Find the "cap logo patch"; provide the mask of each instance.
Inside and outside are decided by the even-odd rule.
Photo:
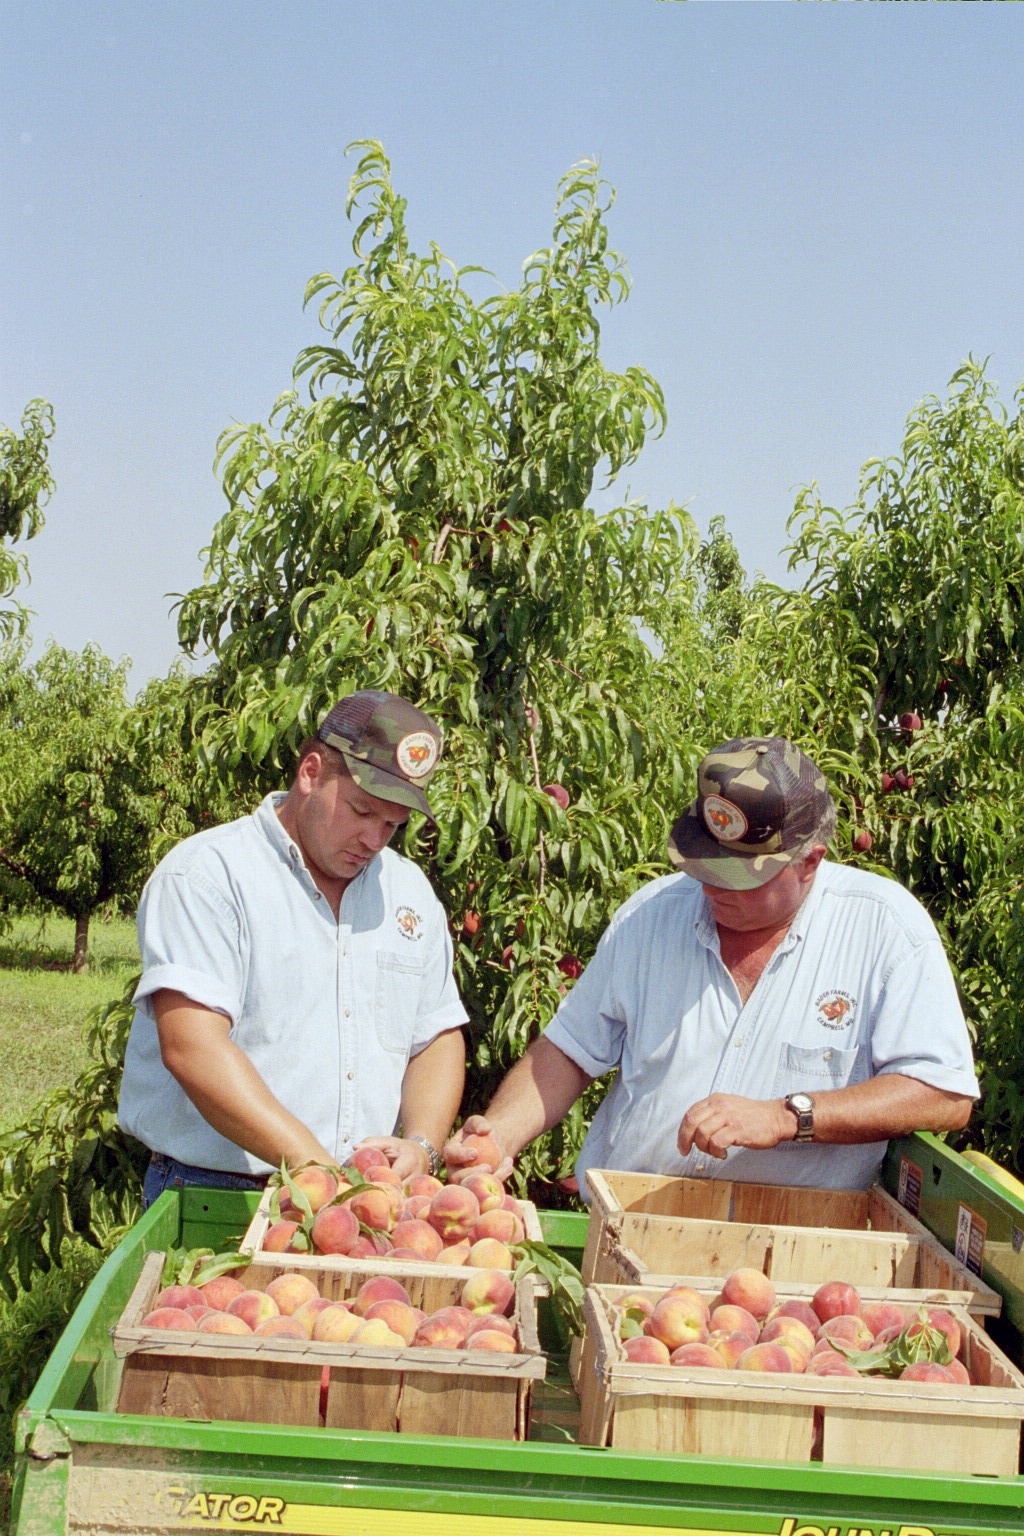
[[[412,732],[401,739],[395,749],[396,762],[399,768],[406,777],[415,779],[425,778],[433,769],[438,759],[438,745],[435,738],[427,731]]]
[[[709,794],[704,797],[702,811],[706,826],[713,837],[721,843],[731,843],[741,840],[748,831],[748,820],[740,808],[719,795]]]

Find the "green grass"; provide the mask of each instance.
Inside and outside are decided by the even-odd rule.
[[[5,1087],[0,1109],[0,1133],[22,1124],[35,1106],[51,1089],[71,1085],[89,1060],[84,1041],[84,1024],[89,1013],[97,1006],[118,998],[139,967],[134,921],[126,919],[94,920],[90,928],[89,971],[79,976],[70,973],[73,944],[73,921],[52,915],[44,919],[21,917],[0,938],[0,1081]]]

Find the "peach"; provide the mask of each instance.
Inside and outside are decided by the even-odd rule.
[[[382,1149],[359,1145],[348,1159],[348,1166],[354,1168],[365,1178],[372,1178],[375,1170],[392,1166]]]
[[[446,1308],[426,1318],[417,1331],[412,1343],[417,1347],[426,1347],[448,1349],[462,1348],[467,1334],[468,1324],[456,1315],[460,1309]]]
[[[945,1367],[957,1384],[967,1385],[971,1385],[971,1378],[966,1368],[960,1359],[956,1358],[946,1363]]]
[[[347,1201],[349,1209],[361,1224],[379,1230],[390,1230],[402,1201],[400,1190],[386,1184],[374,1184],[363,1187]]]
[[[761,1322],[776,1304],[777,1299],[775,1289],[770,1280],[760,1270],[750,1267],[741,1267],[731,1273],[721,1288],[721,1304],[741,1306]]]
[[[340,1303],[334,1303],[319,1313],[313,1324],[312,1337],[314,1341],[341,1343],[348,1342],[352,1335],[361,1324],[362,1320],[359,1316]]]
[[[427,1219],[440,1234],[445,1242],[453,1242],[468,1238],[471,1231],[480,1214],[479,1202],[471,1192],[459,1184],[444,1187],[432,1199]]]
[[[264,1235],[261,1247],[264,1252],[276,1252],[295,1251],[292,1246],[295,1235],[300,1229],[302,1224],[297,1220],[283,1217],[268,1227]]]
[[[405,1344],[411,1344],[426,1315],[421,1309],[396,1299],[389,1299],[373,1303],[363,1314],[364,1319],[368,1321],[382,1319],[392,1331],[401,1336]]]
[[[773,1341],[758,1341],[769,1342],[778,1346],[789,1356],[793,1373],[804,1373],[811,1358],[811,1350],[799,1339],[791,1335],[783,1335]]]
[[[672,1351],[686,1343],[706,1341],[708,1333],[708,1309],[702,1298],[696,1292],[679,1290],[666,1294],[657,1304],[643,1326],[645,1333],[661,1340]]]
[[[757,1342],[775,1342],[782,1343],[788,1338],[795,1340],[809,1356],[815,1346],[816,1340],[810,1329],[796,1317],[779,1315],[766,1323],[760,1332]]]
[[[347,1254],[348,1258],[370,1258],[393,1255],[393,1248],[389,1238],[384,1233],[372,1232],[360,1235],[353,1243]]]
[[[314,1218],[311,1231],[312,1242],[316,1251],[325,1254],[348,1255],[359,1234],[358,1220],[347,1204],[331,1204],[321,1209]]]
[[[927,1307],[927,1324],[945,1335],[952,1355],[956,1356],[959,1352],[961,1343],[961,1328],[955,1317],[943,1308]],[[907,1334],[912,1338],[922,1331],[925,1324],[923,1319],[918,1319],[908,1325]]]
[[[171,1285],[161,1290],[158,1294],[155,1301],[155,1308],[161,1308],[168,1307],[183,1310],[190,1305],[209,1305],[202,1293],[197,1287],[190,1285]]]
[[[811,1304],[820,1321],[824,1323],[841,1315],[859,1315],[861,1305],[859,1293],[851,1284],[841,1281],[831,1281],[824,1284],[817,1289],[811,1299]]]
[[[876,1338],[884,1330],[895,1327],[901,1330],[909,1320],[906,1308],[895,1303],[884,1301],[868,1301],[861,1304],[860,1314],[866,1324]]]
[[[472,1243],[485,1239],[495,1240],[506,1245],[521,1239],[522,1224],[515,1214],[500,1207],[482,1211],[480,1216],[474,1224],[469,1235]]]
[[[737,1332],[749,1335],[751,1342],[756,1342],[760,1328],[759,1322],[746,1308],[732,1304],[721,1304],[710,1312],[709,1326],[712,1331]]]
[[[484,1315],[497,1312],[506,1315],[511,1313],[515,1300],[515,1286],[509,1275],[500,1268],[479,1268],[466,1282],[461,1291],[460,1305],[475,1315]]]
[[[454,1267],[460,1267],[465,1266],[470,1249],[470,1244],[468,1238],[443,1247],[435,1262]]]
[[[486,1164],[488,1171],[493,1171],[499,1167],[504,1159],[504,1155],[494,1138],[488,1133],[477,1133],[466,1134],[462,1139],[461,1145],[465,1150],[473,1153],[473,1158],[469,1166],[477,1164]]]
[[[416,1174],[406,1180],[403,1188],[407,1198],[425,1197],[429,1200],[444,1187],[441,1179],[429,1174]]]
[[[265,1293],[273,1299],[282,1315],[291,1316],[303,1305],[319,1296],[318,1286],[307,1276],[297,1272],[282,1272],[267,1284]]]
[[[813,1355],[806,1366],[806,1374],[815,1376],[828,1377],[835,1376],[860,1379],[858,1371],[837,1351],[830,1349]]]
[[[723,1369],[723,1360],[717,1351],[706,1343],[694,1341],[683,1345],[671,1352],[669,1363],[675,1366],[687,1367]]]
[[[197,1321],[182,1308],[164,1306],[155,1308],[142,1319],[141,1327],[169,1330],[195,1330]]]
[[[387,1300],[398,1300],[410,1305],[411,1301],[408,1291],[398,1280],[390,1276],[373,1276],[361,1285],[355,1297],[348,1302],[352,1311],[361,1316],[376,1302]]]
[[[246,1288],[240,1279],[225,1273],[212,1279],[199,1288],[207,1306],[217,1310],[224,1310],[230,1302]]]
[[[410,1219],[398,1221],[390,1233],[395,1249],[411,1249],[414,1257],[420,1260],[430,1262],[434,1261],[443,1248],[443,1243],[439,1233],[427,1221]]]
[[[515,1257],[507,1245],[493,1238],[483,1238],[472,1243],[465,1261],[467,1266],[476,1268],[512,1270],[515,1266]]]
[[[225,1311],[210,1310],[204,1318],[198,1322],[198,1331],[205,1333],[220,1333],[242,1335],[251,1335],[254,1330],[240,1317]]]
[[[953,1384],[956,1379],[947,1367],[936,1362],[921,1360],[908,1365],[898,1378],[902,1382],[915,1382],[919,1381],[937,1383]]]
[[[655,1303],[650,1297],[638,1292],[630,1292],[618,1299],[615,1304],[616,1310],[624,1314],[634,1312],[644,1317],[650,1316],[654,1309]]]
[[[362,1319],[348,1342],[363,1345],[380,1345],[391,1348],[404,1348],[406,1344],[404,1337],[391,1329],[382,1317],[371,1320]]]
[[[740,1355],[746,1351],[755,1342],[747,1332],[715,1330],[710,1333],[705,1343],[716,1351],[720,1358],[720,1364],[730,1368],[734,1366]]]
[[[204,1316],[212,1311],[217,1310],[203,1304],[191,1304],[184,1308],[184,1309],[194,1321],[198,1321]]]
[[[831,1318],[823,1322],[819,1339],[835,1340],[859,1350],[868,1350],[874,1341],[871,1331],[859,1316],[843,1314]]]
[[[787,1316],[796,1318],[808,1328],[816,1340],[820,1331],[821,1322],[810,1303],[800,1298],[791,1298],[778,1305],[769,1315],[766,1321],[771,1321],[777,1316]]]
[[[492,1210],[505,1210],[504,1202],[506,1193],[503,1185],[492,1173],[477,1172],[471,1174],[461,1182],[463,1188],[467,1189],[477,1198],[482,1215]]]
[[[622,1347],[625,1358],[634,1363],[665,1365],[670,1364],[670,1353],[666,1345],[659,1340],[646,1335],[624,1340]]]
[[[472,1350],[489,1350],[497,1352],[517,1353],[517,1344],[515,1339],[504,1332],[493,1328],[488,1328],[477,1331],[465,1338],[465,1348]]]
[[[306,1342],[308,1337],[303,1326],[291,1316],[280,1315],[266,1318],[258,1324],[253,1333],[258,1336],[281,1336],[297,1339]]]
[[[229,1314],[241,1317],[254,1332],[261,1321],[269,1317],[279,1315],[279,1309],[274,1299],[265,1292],[253,1289],[246,1289],[232,1300],[226,1310]]]
[[[318,1296],[308,1301],[298,1308],[292,1315],[295,1321],[301,1324],[308,1337],[313,1337],[313,1330],[316,1320],[320,1313],[329,1307],[337,1304],[329,1298]]]
[[[432,1196],[425,1194],[407,1196],[399,1210],[398,1215],[398,1220],[425,1220],[429,1211]]]
[[[336,1176],[325,1167],[315,1164],[309,1164],[290,1174],[291,1182],[305,1197],[314,1215],[322,1208],[332,1202],[338,1194],[338,1184]],[[284,1186],[285,1192],[291,1192]]]
[[[792,1373],[793,1369],[792,1361],[788,1353],[780,1345],[773,1343],[757,1343],[742,1353],[736,1363],[736,1369],[784,1373]]]
[[[499,1312],[493,1312],[475,1315],[468,1327],[465,1335],[467,1339],[477,1332],[483,1329],[494,1329],[506,1333],[511,1337],[516,1338],[515,1324],[512,1319]]]

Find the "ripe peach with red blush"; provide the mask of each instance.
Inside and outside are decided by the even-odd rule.
[[[847,1282],[838,1280],[825,1283],[817,1289],[811,1299],[811,1305],[822,1324],[841,1315],[858,1315],[862,1306],[859,1294],[855,1287]]]
[[[290,1175],[292,1183],[302,1192],[314,1214],[335,1199],[338,1193],[338,1182],[334,1174],[324,1167],[313,1164],[299,1169]]]
[[[394,1250],[405,1250],[411,1253],[414,1258],[420,1261],[434,1262],[442,1250],[443,1243],[439,1233],[426,1220],[403,1219],[396,1223],[391,1233]]]
[[[477,1331],[467,1336],[464,1342],[466,1348],[472,1350],[490,1350],[496,1352],[513,1353],[517,1352],[516,1340],[501,1330],[487,1328]]]
[[[202,1293],[197,1287],[190,1285],[171,1285],[161,1290],[156,1297],[156,1307],[169,1307],[183,1310],[190,1305],[209,1305]]]
[[[776,1304],[777,1300],[775,1289],[768,1277],[754,1267],[741,1267],[731,1273],[722,1286],[721,1303],[741,1306],[761,1322]]]
[[[714,1348],[703,1342],[694,1341],[680,1346],[670,1353],[670,1364],[681,1367],[723,1369],[723,1359]]]
[[[306,1303],[319,1295],[318,1287],[309,1277],[298,1272],[284,1272],[274,1277],[266,1286],[266,1294],[273,1299],[281,1315],[290,1316]]]
[[[783,1347],[775,1343],[759,1343],[752,1346],[741,1355],[736,1363],[736,1369],[789,1374],[793,1373],[793,1364],[789,1355]]]
[[[666,1294],[656,1305],[653,1311],[643,1324],[643,1331],[649,1335],[659,1339],[672,1351],[689,1342],[703,1342],[708,1336],[708,1309],[702,1298],[695,1292],[676,1291]]]
[[[400,1335],[406,1344],[411,1344],[426,1315],[421,1309],[399,1300],[391,1299],[375,1302],[362,1314],[367,1321],[382,1319],[393,1332]]]
[[[280,1311],[274,1299],[265,1292],[253,1289],[247,1289],[231,1301],[227,1309],[228,1313],[241,1317],[254,1332],[260,1323],[269,1317],[279,1315]]]
[[[897,1380],[904,1382],[921,1382],[953,1384],[955,1379],[951,1372],[944,1366],[936,1362],[928,1361],[916,1361],[906,1367]]]
[[[335,1303],[319,1313],[314,1322],[312,1336],[315,1341],[341,1343],[348,1342],[361,1324],[362,1318],[341,1303]]]
[[[475,1195],[461,1184],[444,1186],[432,1199],[427,1219],[446,1243],[467,1239],[480,1215],[479,1203]]]
[[[633,1363],[665,1365],[670,1364],[670,1352],[666,1345],[659,1340],[647,1335],[641,1335],[623,1341],[622,1348],[625,1358]]]
[[[746,1308],[732,1304],[720,1304],[711,1311],[709,1325],[712,1331],[731,1332],[738,1332],[749,1335],[752,1342],[756,1341],[760,1330],[760,1323]]]
[[[491,1269],[513,1269],[515,1265],[515,1258],[510,1248],[504,1243],[492,1238],[483,1238],[472,1243],[465,1261],[468,1267]]]
[[[252,1335],[254,1330],[240,1317],[226,1311],[210,1310],[197,1324],[198,1331],[205,1333],[218,1333],[239,1335]]]
[[[268,1227],[264,1235],[261,1247],[264,1252],[278,1252],[295,1251],[292,1246],[296,1233],[301,1229],[301,1223],[295,1219],[283,1217]]]
[[[162,1306],[154,1309],[141,1320],[141,1327],[165,1330],[195,1330],[196,1322],[184,1308]]]
[[[481,1269],[468,1278],[461,1291],[460,1305],[475,1314],[500,1313],[508,1315],[512,1310],[515,1300],[515,1286],[508,1273],[501,1268]]]
[[[359,1224],[357,1218],[346,1203],[330,1205],[321,1209],[314,1218],[311,1234],[314,1247],[319,1253],[347,1255],[359,1236]]]
[[[491,1173],[481,1171],[472,1173],[461,1181],[462,1187],[468,1189],[477,1198],[482,1214],[493,1209],[503,1209],[506,1192],[502,1183]]]
[[[796,1318],[804,1324],[816,1340],[820,1331],[821,1322],[810,1303],[800,1298],[790,1298],[779,1304],[765,1321],[770,1321],[779,1316],[787,1316]]]
[[[352,1310],[361,1315],[365,1315],[366,1310],[376,1302],[386,1300],[399,1300],[407,1304],[412,1304],[409,1294],[403,1283],[391,1276],[372,1276],[361,1285],[355,1297],[348,1302]]]
[[[364,1177],[372,1179],[375,1170],[390,1168],[389,1160],[381,1149],[361,1145],[357,1147],[348,1159],[348,1164]]]
[[[240,1280],[233,1276],[226,1274],[215,1277],[198,1288],[208,1307],[218,1310],[224,1310],[233,1298],[247,1288]]]
[[[727,1368],[734,1368],[739,1357],[756,1342],[747,1332],[716,1330],[709,1333],[706,1343],[720,1356],[720,1363]]]
[[[504,1157],[501,1149],[490,1134],[477,1132],[463,1136],[461,1144],[465,1150],[473,1153],[472,1165],[478,1163],[486,1164],[492,1172],[500,1166]]]

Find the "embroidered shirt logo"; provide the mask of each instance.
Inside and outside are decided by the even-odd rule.
[[[839,1031],[846,1029],[852,1024],[857,1001],[849,993],[839,990],[822,993],[815,1001],[815,1008],[818,1022],[826,1028]]]
[[[702,808],[704,819],[709,831],[719,842],[730,843],[742,839],[748,830],[747,818],[739,807],[722,797],[714,794],[704,795]]]
[[[396,920],[400,934],[405,938],[411,941],[418,941],[423,935],[423,918],[409,906],[402,906],[396,909]]]

